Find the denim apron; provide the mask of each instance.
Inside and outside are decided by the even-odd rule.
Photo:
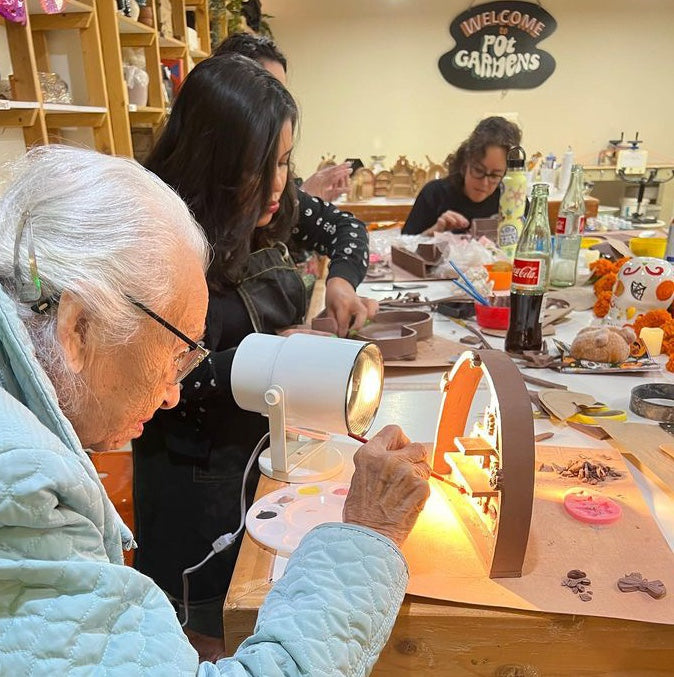
[[[242,411],[228,398],[214,398],[202,407],[194,403],[189,411],[161,410],[146,424],[144,435],[133,443],[134,471],[135,531],[139,545],[135,566],[156,581],[183,614],[180,601],[182,595],[181,570],[204,559],[214,538],[238,528],[240,492],[244,468],[256,443],[268,429],[268,420],[257,413]],[[252,253],[239,287],[219,299],[229,317],[242,317],[242,302],[256,332],[271,333],[302,321],[306,310],[307,290],[285,245],[281,243]],[[222,637],[222,605],[241,542],[241,535],[234,546],[220,553],[190,577],[190,629],[210,635]],[[248,477],[247,490],[248,508],[252,503],[259,475],[256,463]],[[198,371],[205,388],[208,365],[205,361]],[[249,326],[231,340],[240,341]],[[188,378],[184,389],[195,387]]]
[[[255,331],[261,333],[274,333],[279,329],[301,323],[305,315],[307,304],[307,289],[285,244],[278,242],[275,246],[264,248],[250,254],[244,276],[237,288],[237,292],[243,301]]]

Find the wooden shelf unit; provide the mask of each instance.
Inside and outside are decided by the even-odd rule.
[[[160,129],[168,113],[162,82],[161,59],[180,59],[183,63],[183,72],[187,74],[194,58],[187,46],[187,29],[185,0],[172,0],[171,16],[173,37],[160,36],[157,26],[159,21],[157,0],[148,0],[152,6],[154,27],[147,26],[118,13],[115,0],[94,0],[100,17],[100,28],[111,119],[117,154],[133,157],[134,153],[132,138],[132,128],[150,128],[154,137]],[[128,93],[123,74],[122,47],[143,48],[149,81],[147,106],[139,107],[129,104]],[[189,0],[195,7],[199,34],[209,35],[207,0]],[[204,44],[209,51],[200,52],[196,60],[209,56],[210,46],[208,38]]]
[[[161,58],[183,60],[183,72],[187,74],[192,65],[210,55],[210,38],[207,0],[173,0],[171,15],[173,37],[162,37],[158,31],[157,0],[148,0],[153,8],[154,26],[148,26],[118,13],[115,0],[64,0],[62,11],[47,15],[38,0],[27,0],[27,20],[25,25],[0,20],[6,32],[9,57],[13,73],[13,88],[17,101],[0,101],[0,127],[21,128],[25,146],[65,141],[63,131],[75,128],[91,128],[93,135],[93,145],[101,152],[133,156],[132,127],[150,127],[155,134],[163,123],[168,112],[162,81]],[[83,75],[86,87],[86,100],[72,105],[48,104],[43,101],[38,72],[53,72],[48,35],[55,31],[76,31],[81,45]],[[149,81],[147,106],[137,107],[130,104],[123,72],[122,47],[143,48]],[[201,40],[201,49],[188,49],[186,3],[195,16],[195,28]]]
[[[185,12],[193,12],[195,17],[195,29],[200,41],[200,49],[190,49],[190,54],[194,62],[197,63],[210,55],[210,29],[208,5],[208,0],[185,0]]]
[[[18,100],[5,102],[0,108],[0,127],[21,127],[26,146],[65,141],[62,130],[76,128],[92,128],[94,147],[101,152],[113,153],[115,149],[110,120],[97,17],[93,0],[65,0],[61,12],[47,15],[38,0],[27,0],[27,20],[25,26],[9,21],[4,22],[13,74],[13,91]],[[83,72],[86,88],[86,105],[63,105],[44,102],[39,82],[39,72],[53,72],[48,34],[59,31],[76,31],[81,47]]]

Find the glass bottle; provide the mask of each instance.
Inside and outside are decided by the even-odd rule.
[[[576,271],[582,235],[585,223],[585,203],[583,197],[583,170],[581,165],[575,163],[571,170],[571,179],[567,190],[561,203],[557,220],[550,284],[557,287],[566,287],[573,286],[576,281]]]
[[[520,145],[509,150],[506,157],[507,169],[502,185],[499,203],[499,218],[497,238],[497,243],[499,247],[508,257],[512,262],[519,237],[523,229],[526,204],[527,180],[525,170],[526,153]]]
[[[526,350],[540,351],[542,345],[542,334],[540,318],[543,297],[548,285],[550,273],[551,239],[547,208],[547,202],[549,189],[547,184],[538,183],[533,185],[531,205],[525,225],[517,245],[513,263],[510,303],[510,319],[505,341],[505,352],[520,353]]]

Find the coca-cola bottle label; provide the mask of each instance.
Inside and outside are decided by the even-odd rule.
[[[560,215],[557,217],[556,228],[556,234],[568,235],[572,234],[574,219],[575,218],[564,215]],[[583,215],[577,217],[578,233],[582,235],[585,225],[585,216]]]
[[[545,261],[541,259],[515,258],[513,262],[512,277],[512,285],[517,287],[529,289],[542,286],[545,278]]]

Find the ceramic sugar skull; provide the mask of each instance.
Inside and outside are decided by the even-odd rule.
[[[629,321],[636,315],[655,309],[667,309],[674,301],[674,268],[669,262],[662,259],[646,257],[635,257],[624,263],[618,273],[610,304],[609,316],[611,320],[620,322]]]

